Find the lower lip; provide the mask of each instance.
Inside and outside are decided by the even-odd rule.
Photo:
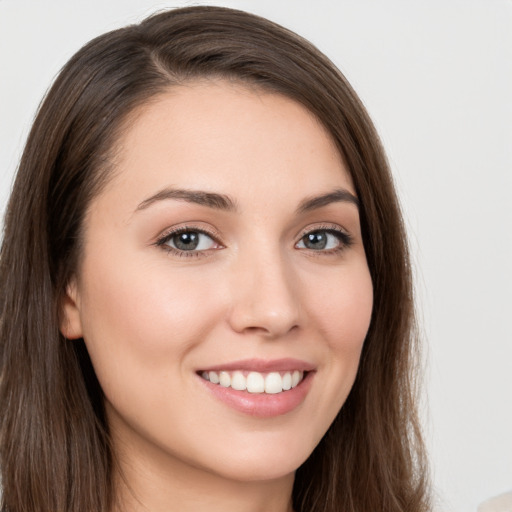
[[[250,393],[247,391],[241,391],[228,387],[223,387],[218,384],[213,384],[199,376],[198,377],[212,394],[217,398],[232,408],[245,414],[261,418],[269,418],[283,415],[292,411],[300,405],[305,399],[311,385],[315,372],[310,371],[296,387],[289,390],[274,394],[258,393]]]

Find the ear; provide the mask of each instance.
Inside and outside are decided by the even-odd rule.
[[[72,278],[66,287],[66,290],[61,300],[61,306],[60,331],[65,338],[71,340],[82,338],[83,334],[81,318],[80,313],[78,288],[75,278]]]

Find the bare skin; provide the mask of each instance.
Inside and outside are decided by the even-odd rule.
[[[61,330],[68,339],[83,337],[106,398],[106,408],[120,470],[117,480],[118,511],[182,512],[292,512],[291,495],[295,471],[310,455],[343,405],[353,384],[372,311],[373,291],[362,240],[357,201],[350,174],[327,132],[305,108],[284,97],[217,80],[176,87],[154,99],[133,115],[116,147],[115,175],[92,202],[85,223],[84,253],[77,275],[68,287]],[[284,388],[255,397],[256,392],[223,390],[210,377],[210,371],[233,378],[238,363],[244,378],[259,372],[264,380],[273,370]],[[300,381],[291,389],[285,389],[286,374],[296,364]]]

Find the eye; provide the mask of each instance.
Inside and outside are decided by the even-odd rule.
[[[167,234],[157,242],[159,246],[164,246],[170,250],[177,252],[199,252],[219,248],[219,244],[208,234],[200,230],[188,229],[182,229]]]
[[[330,229],[319,229],[314,231],[309,232],[302,236],[296,247],[300,249],[307,249],[316,251],[335,252],[343,249],[347,247],[351,244],[351,238],[348,234],[338,230]]]

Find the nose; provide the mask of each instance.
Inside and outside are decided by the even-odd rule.
[[[239,333],[254,333],[269,339],[280,338],[301,325],[301,312],[297,281],[294,279],[293,270],[289,262],[284,261],[279,254],[263,254],[259,255],[253,254],[252,257],[238,260],[231,279],[231,293],[232,303],[229,318],[229,322],[232,329]]]

